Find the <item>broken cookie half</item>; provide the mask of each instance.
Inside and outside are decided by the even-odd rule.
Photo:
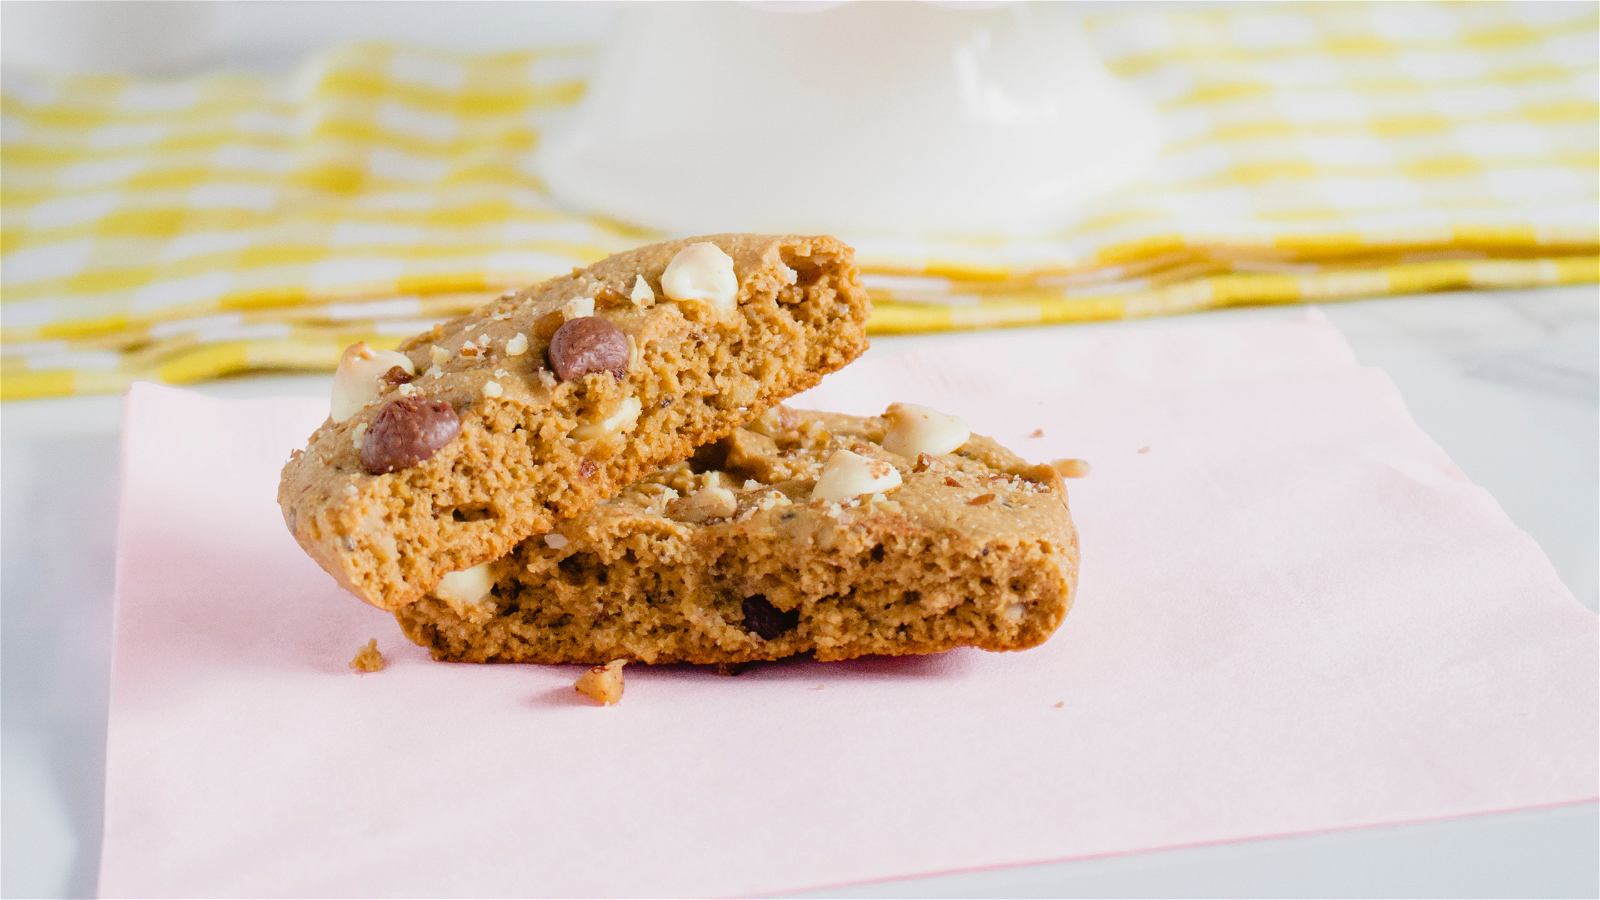
[[[1071,605],[1077,580],[1078,546],[1060,474],[1049,466],[1029,464],[986,437],[970,435],[961,419],[898,403],[880,418],[774,409],[688,460],[644,477],[611,498],[482,568],[468,593],[437,592],[395,612],[406,635],[442,660],[604,664],[612,661],[737,663],[810,654],[821,660],[936,652],[960,646],[1016,651],[1040,644],[1057,628]]]
[[[278,498],[286,523],[301,547],[344,587],[371,604],[393,611],[438,588],[438,596],[471,593],[444,580],[510,552],[522,539],[551,531],[558,519],[580,514],[648,473],[681,460],[857,357],[866,348],[865,323],[870,307],[849,247],[829,237],[717,235],[646,246],[501,299],[386,351],[358,344],[345,353],[335,377],[332,414],[284,468]]]

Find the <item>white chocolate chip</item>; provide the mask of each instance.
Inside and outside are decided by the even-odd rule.
[[[442,368],[437,365],[430,366],[424,373],[424,376],[441,377],[444,373]]]
[[[661,277],[662,290],[670,300],[704,302],[726,314],[735,310],[739,285],[731,257],[713,243],[699,242],[680,250],[668,265]]]
[[[553,374],[547,369],[541,367],[538,371],[537,376],[541,385],[547,389],[554,389],[559,383]]]
[[[505,352],[507,356],[518,356],[522,355],[527,351],[528,345],[528,341],[525,334],[519,333],[506,342],[505,347]]]
[[[442,367],[451,357],[451,353],[447,350],[436,345],[430,345],[430,360],[432,365],[436,367]]]
[[[841,503],[864,494],[885,493],[901,486],[902,480],[897,469],[886,462],[861,456],[849,450],[840,449],[834,452],[825,465],[811,494],[811,498]]]
[[[380,379],[393,368],[398,366],[409,375],[415,375],[415,366],[408,357],[395,351],[373,349],[363,340],[347,348],[341,356],[333,381],[331,400],[331,418],[336,422],[344,421],[378,398]]]
[[[360,423],[353,429],[352,434],[353,444],[359,449],[363,442],[364,436],[368,428],[368,423]]]
[[[669,515],[677,520],[698,524],[713,518],[725,518],[733,516],[737,512],[738,506],[737,499],[730,489],[718,485],[703,487],[686,498],[672,501],[669,505]]]
[[[762,483],[754,479],[747,479],[743,485],[743,489],[748,491],[758,489],[762,486]]]
[[[885,450],[913,459],[920,453],[935,455],[946,454],[958,449],[968,441],[971,434],[965,422],[956,416],[948,415],[923,406],[906,403],[890,404],[884,415],[890,424],[882,444]]]
[[[483,396],[490,398],[497,398],[503,396],[503,388],[498,382],[491,380],[485,382],[481,389]]]
[[[549,549],[562,550],[570,544],[570,540],[566,537],[560,534],[554,533],[544,535],[544,541]]]
[[[397,390],[400,395],[405,396],[409,396],[413,394],[416,389],[414,384],[410,383],[406,383],[399,386]]]
[[[648,308],[654,305],[656,299],[653,291],[643,277],[643,275],[637,276],[630,295],[630,300],[636,305],[642,308]]]
[[[493,585],[488,562],[465,570],[446,574],[434,589],[434,595],[448,604],[456,613],[464,618],[481,618],[487,613],[492,612],[492,604],[483,603],[490,595]]]
[[[581,297],[570,300],[561,307],[560,311],[564,321],[570,321],[576,318],[588,317],[594,315],[594,299],[590,297]]]
[[[570,433],[573,438],[580,441],[593,440],[633,430],[643,406],[635,396],[624,399],[615,412],[598,422],[579,425]]]

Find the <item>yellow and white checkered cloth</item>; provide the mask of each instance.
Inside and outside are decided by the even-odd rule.
[[[0,396],[18,398],[119,390],[136,377],[185,383],[253,369],[332,369],[342,346],[362,338],[385,346],[495,295],[656,237],[557,207],[527,165],[542,126],[580,98],[591,52],[569,48],[475,57],[362,44],[329,52],[286,81],[228,74],[178,81],[8,74],[0,88]],[[1085,23],[1110,68],[1156,98],[1168,139],[1156,171],[1138,187],[1092,203],[1070,227],[1032,240],[922,237],[854,241],[878,307],[870,326],[879,333],[1116,318],[1256,303],[1316,301],[1452,288],[1528,286],[1600,280],[1600,8],[1592,3],[1385,3],[1103,10]]]

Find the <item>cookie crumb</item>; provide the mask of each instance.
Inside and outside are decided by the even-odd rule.
[[[1145,454],[1149,452],[1151,448],[1149,445],[1147,445],[1140,448],[1137,452],[1140,454]]]
[[[1089,476],[1091,469],[1090,465],[1087,461],[1080,459],[1059,459],[1052,461],[1051,466],[1061,475],[1066,478],[1079,478]]]
[[[619,658],[603,666],[594,666],[578,678],[574,685],[575,690],[585,694],[602,705],[608,706],[619,702],[624,692],[624,678],[622,670],[627,661]]]
[[[819,684],[814,687],[810,690],[821,690],[825,689],[825,684]]]
[[[1042,429],[1036,429],[1031,433],[1030,437],[1035,438],[1040,438],[1044,436],[1044,433]]]
[[[1064,701],[1054,703],[1055,708],[1064,708]]]
[[[349,668],[360,673],[370,673],[382,670],[386,664],[385,658],[376,647],[376,640],[374,637],[364,646],[359,649],[355,656],[349,664]]]

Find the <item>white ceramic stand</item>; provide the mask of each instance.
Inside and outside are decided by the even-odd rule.
[[[586,96],[570,120],[547,135],[535,164],[552,191],[568,205],[670,233],[821,231],[849,234],[1028,234],[1065,224],[1086,199],[1121,188],[1140,177],[1160,151],[1159,119],[1151,102],[1108,75],[1086,41],[1071,5],[1039,3],[959,9],[924,3],[860,2],[803,11],[735,3],[651,3],[628,9],[619,18]]]

